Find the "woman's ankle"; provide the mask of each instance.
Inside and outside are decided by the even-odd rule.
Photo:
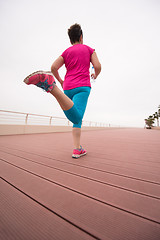
[[[75,144],[74,149],[81,149],[81,145],[76,145]]]

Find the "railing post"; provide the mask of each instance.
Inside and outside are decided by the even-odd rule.
[[[28,115],[30,114],[26,114],[25,122],[26,126],[28,121]]]
[[[52,117],[50,117],[50,123],[49,123],[51,126]]]

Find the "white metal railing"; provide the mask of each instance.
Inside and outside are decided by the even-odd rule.
[[[28,125],[37,125],[64,126],[70,126],[73,124],[67,119],[62,117],[58,117],[43,115],[28,113],[19,112],[3,110],[0,110],[0,124],[9,124]],[[119,127],[108,124],[100,122],[87,121],[83,121],[83,126],[96,127]]]

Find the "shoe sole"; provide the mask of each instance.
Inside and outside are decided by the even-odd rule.
[[[82,156],[86,155],[87,153],[87,152],[79,155],[77,154],[73,154],[72,157],[72,158],[76,158],[77,159],[81,157]]]
[[[48,71],[44,71],[41,70],[37,71],[29,75],[25,78],[23,82],[27,84],[29,83],[29,78],[37,74],[45,74],[53,76],[52,72]]]

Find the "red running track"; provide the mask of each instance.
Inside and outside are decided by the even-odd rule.
[[[71,158],[72,150],[72,137],[71,133],[60,133],[2,136],[0,138],[0,173],[2,178],[0,184],[0,219],[1,223],[0,230],[0,240],[20,239],[25,240],[35,239],[40,240],[81,240],[85,239],[124,240],[160,240],[160,131],[156,130],[134,129],[109,129],[103,130],[83,132],[82,137],[82,144],[88,151],[87,155],[77,160]]]

